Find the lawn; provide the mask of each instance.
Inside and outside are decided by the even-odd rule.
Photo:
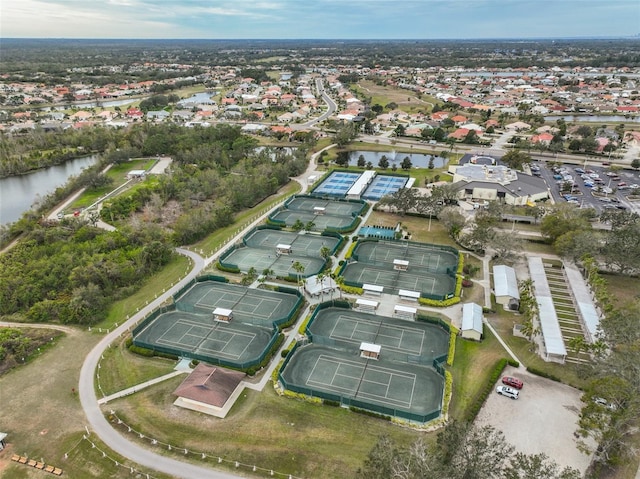
[[[98,383],[102,389],[101,390],[96,386],[96,393],[98,398],[106,396],[149,380],[172,372],[175,366],[175,361],[156,357],[148,358],[131,353],[125,345],[125,337],[117,343],[112,344],[110,348],[106,350],[100,363],[100,375]]]
[[[107,186],[96,188],[88,188],[70,205],[69,209],[74,210],[88,207],[111,192],[124,184],[128,181],[126,176],[129,171],[139,169],[147,169],[151,167],[156,160],[154,159],[143,158],[129,161],[125,163],[115,164],[106,172],[106,176],[113,181]]]
[[[607,290],[618,300],[613,303],[625,303],[640,299],[640,278],[611,274],[604,274],[600,273],[601,277],[607,282]]]
[[[432,219],[430,231],[428,218],[412,216],[404,216],[378,211],[372,211],[365,225],[374,225],[395,227],[399,221],[402,224],[403,228],[411,233],[411,240],[417,242],[447,245],[459,248],[459,247],[448,234],[446,230],[443,226],[437,219]]]
[[[379,85],[369,80],[363,80],[357,83],[357,86],[351,87],[364,96],[371,97],[371,105],[379,104],[384,107],[392,102],[396,103],[399,109],[408,113],[413,113],[422,112],[426,113],[431,111],[434,103],[442,103],[430,97],[419,98],[415,92],[390,86]]]
[[[545,362],[537,353],[533,348],[533,344],[523,338],[513,336],[513,326],[522,322],[521,316],[516,313],[512,313],[504,310],[498,305],[496,313],[486,314],[486,318],[493,327],[514,353],[526,367],[533,367],[538,370],[545,372],[561,379],[563,383],[568,384],[574,387],[581,388],[585,386],[584,380],[579,378],[577,368],[572,363],[561,364],[550,362]]]
[[[456,342],[456,349],[454,362],[451,371],[453,378],[453,396],[449,411],[451,418],[460,420],[464,418],[468,409],[474,402],[486,385],[497,361],[502,358],[508,358],[508,355],[488,328],[485,328],[483,342],[477,342],[465,340],[459,337]]]
[[[187,274],[191,269],[191,260],[184,256],[180,255],[176,255],[163,269],[147,280],[145,284],[135,293],[111,305],[106,319],[93,327],[94,331],[101,329],[110,329],[114,327],[115,323],[121,324],[160,293],[168,286],[177,282]]]
[[[235,461],[309,479],[332,477],[352,477],[380,435],[385,434],[400,444],[408,444],[420,435],[410,428],[402,428],[391,423],[352,412],[344,408],[314,405],[304,401],[277,396],[270,384],[260,393],[246,389],[225,420],[177,408],[172,405],[175,398],[172,393],[184,378],[178,377],[140,393],[110,403],[109,407],[125,422],[148,437],[156,438],[177,447],[216,457],[221,457],[227,461]],[[130,434],[129,439],[149,443],[148,439],[140,440],[136,434]],[[179,457],[186,458],[181,451]]]

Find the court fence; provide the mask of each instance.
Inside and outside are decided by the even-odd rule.
[[[212,275],[203,275],[193,279],[172,296],[174,303],[166,306],[162,306],[154,310],[135,326],[132,332],[133,344],[160,353],[181,357],[187,357],[211,364],[247,371],[251,369],[256,369],[266,364],[279,345],[284,339],[281,331],[293,324],[305,304],[303,295],[298,290],[280,286],[276,287],[274,291],[290,294],[297,296],[297,300],[290,312],[285,317],[276,319],[271,321],[273,336],[259,357],[253,360],[245,362],[235,362],[217,358],[210,356],[206,356],[176,348],[149,343],[140,340],[137,335],[162,314],[178,310],[192,312],[187,304],[176,300],[195,284],[200,282],[209,281],[228,283],[228,279],[220,276]],[[264,324],[256,324],[264,328]]]
[[[314,334],[310,329],[312,325],[321,311],[331,307],[342,308],[346,310],[352,310],[350,303],[343,301],[330,301],[317,306],[306,325],[304,333],[310,342],[319,345],[327,346],[335,349],[348,350],[353,349],[353,341],[343,340],[339,340],[319,334]],[[435,357],[425,357],[419,354],[414,354],[404,353],[400,351],[393,351],[389,349],[385,349],[385,356],[393,360],[413,364],[432,366],[437,370],[440,375],[444,376],[444,369],[443,365],[447,359],[447,354],[442,355]],[[438,326],[451,334],[449,325],[441,319],[422,315],[418,315],[418,320]]]
[[[268,361],[275,351],[277,343],[281,343],[283,339],[283,335],[279,332],[279,328],[273,325],[272,332],[272,336],[260,355],[251,360],[243,362],[237,362],[189,351],[179,348],[144,341],[138,338],[138,334],[149,324],[162,314],[176,310],[175,305],[170,305],[158,309],[154,311],[141,322],[136,327],[132,332],[133,340],[134,345],[154,351],[154,352],[193,359],[213,365],[217,365],[243,371],[256,370]]]
[[[364,243],[380,243],[381,240],[374,238],[363,238],[354,243],[354,248],[349,259],[340,266],[338,271],[338,275],[344,277],[344,272],[351,263],[358,262],[359,258],[357,252],[358,247]],[[431,245],[434,249],[438,249],[455,254],[459,258],[454,268],[446,268],[446,274],[452,278],[459,280],[457,277],[458,272],[461,268],[462,256],[456,248],[444,245]],[[457,287],[455,291],[444,294],[437,294],[420,292],[420,298],[423,298],[436,301],[444,301],[460,294]],[[356,288],[362,288],[364,283],[355,281],[347,280],[345,277],[344,285]],[[376,266],[376,262],[369,262],[363,259],[362,263],[366,265]],[[379,265],[390,265],[390,262],[379,262]],[[414,244],[422,246],[422,243],[409,242],[409,244]],[[384,242],[391,242],[391,240],[384,240]],[[403,241],[402,244],[408,243]]]
[[[351,213],[352,216],[358,216],[364,213],[369,207],[368,203],[362,200],[342,198],[334,199],[330,201],[334,202],[354,204],[362,205],[360,209]],[[306,195],[294,195],[285,201],[284,206],[288,209],[292,209],[288,206],[296,199],[303,199],[318,200],[322,201],[326,200],[319,195],[308,194]],[[343,171],[349,171],[348,169]],[[325,175],[324,179],[328,175]],[[336,170],[330,170],[333,171],[338,171]]]
[[[246,246],[250,247],[247,243],[246,239],[256,232],[256,231],[265,230],[282,231],[282,227],[280,226],[273,225],[269,224],[262,224],[264,225],[259,225],[252,228],[243,236],[242,240],[242,244]]]
[[[282,376],[282,371],[284,371],[297,350],[305,346],[298,342],[294,346],[290,351],[283,363],[278,374],[278,380],[280,384],[284,389],[305,395],[312,398],[318,398],[336,403],[347,407],[360,409],[377,413],[382,415],[400,418],[419,423],[425,423],[437,418],[441,415],[441,407],[427,414],[420,414],[412,413],[408,411],[362,401],[351,395],[341,395],[313,389],[289,382]]]
[[[224,283],[228,283],[230,281],[226,278],[221,276],[213,275],[201,275],[191,280],[187,283],[175,293],[172,296],[173,301],[174,303],[178,302],[178,298],[182,296],[194,285],[201,282],[208,281],[212,281]]]
[[[236,272],[240,272],[239,266],[237,264],[225,262],[226,258],[230,256],[233,252],[240,248],[238,245],[234,244],[221,253],[217,262],[216,266],[223,271]]]
[[[193,360],[197,360],[211,365],[215,365],[248,372],[251,370],[257,370],[269,360],[275,351],[277,343],[281,342],[283,338],[282,334],[278,333],[278,329],[274,326],[272,337],[259,356],[251,360],[243,362],[238,362],[224,359],[213,356],[200,354],[195,352],[158,344],[142,341],[134,335],[133,340],[133,344],[137,346],[152,350],[159,353],[188,358]]]

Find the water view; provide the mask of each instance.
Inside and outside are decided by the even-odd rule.
[[[94,155],[71,160],[63,164],[39,170],[28,174],[0,179],[0,224],[7,224],[17,221],[24,212],[28,211],[37,200],[53,192],[56,188],[65,184],[71,176],[79,174],[85,168],[95,164],[98,158]]]
[[[433,166],[436,168],[444,167],[447,163],[447,159],[438,156],[416,153],[379,152],[367,151],[361,151],[359,150],[350,152],[349,161],[349,166],[357,166],[360,155],[364,156],[365,163],[371,162],[373,167],[377,167],[382,156],[386,156],[389,162],[389,169],[395,164],[398,169],[401,169],[401,164],[406,157],[409,157],[413,168],[427,168],[432,157],[433,159]]]

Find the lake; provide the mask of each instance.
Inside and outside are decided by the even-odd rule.
[[[622,115],[562,115],[558,116],[545,116],[544,121],[556,121],[562,117],[567,122],[586,122],[609,123],[613,122],[618,123],[640,123],[640,116],[626,117]]]
[[[0,224],[7,224],[17,221],[23,213],[29,210],[37,199],[52,193],[57,188],[65,184],[71,176],[78,175],[83,169],[96,163],[98,156],[92,155],[71,160],[63,164],[41,169],[28,174],[0,179]]]
[[[403,159],[408,156],[411,161],[413,168],[428,168],[429,162],[432,157],[435,169],[443,167],[447,164],[447,160],[441,157],[426,154],[414,153],[379,152],[367,151],[359,151],[351,151],[349,158],[349,165],[356,166],[360,155],[364,156],[366,162],[371,162],[374,167],[377,167],[380,160],[383,155],[386,155],[389,162],[389,169],[395,163],[398,169],[400,169]]]

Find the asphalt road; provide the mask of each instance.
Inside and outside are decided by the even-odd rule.
[[[329,95],[325,92],[322,78],[316,78],[316,86],[317,90],[321,97],[327,105],[327,111],[318,117],[312,119],[304,123],[298,124],[292,124],[291,128],[295,130],[306,129],[311,127],[318,123],[322,122],[331,116],[337,109],[337,105]]]
[[[87,356],[81,369],[79,383],[79,397],[91,430],[111,449],[122,456],[146,468],[184,479],[236,479],[243,477],[183,462],[157,454],[130,441],[115,430],[105,417],[98,404],[94,386],[94,374],[103,352],[116,338],[125,333],[146,315],[161,305],[164,301],[197,275],[205,265],[205,260],[198,255],[187,250],[178,249],[179,253],[188,256],[194,261],[194,265],[190,273],[180,282],[152,302],[123,324],[103,338],[92,350]]]

